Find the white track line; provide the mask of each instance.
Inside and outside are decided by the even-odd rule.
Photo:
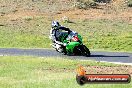
[[[100,62],[104,62],[117,64],[128,65],[132,65],[132,63],[126,63],[118,62],[114,62],[102,61],[98,61]]]
[[[8,56],[6,55],[0,55],[1,56]]]
[[[117,64],[126,65],[132,65],[132,63],[126,63],[118,62],[114,62],[102,61],[98,61],[94,60],[94,61],[98,62],[102,62],[109,63]],[[93,60],[79,60],[82,61],[93,61]]]

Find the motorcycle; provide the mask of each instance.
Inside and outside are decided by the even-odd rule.
[[[76,32],[71,32],[68,36],[68,33],[67,32],[63,32],[59,38],[60,42],[62,42],[62,44],[56,43],[58,42],[53,42],[52,46],[54,47],[52,48],[55,48],[57,52],[61,53],[65,55],[82,55],[88,57],[90,56],[90,52],[88,48],[83,44],[81,35],[80,35]]]

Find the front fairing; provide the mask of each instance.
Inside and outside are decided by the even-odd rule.
[[[66,48],[67,52],[73,53],[74,47],[84,44],[82,42],[82,37],[79,35],[77,35],[79,39],[79,41],[75,41],[65,40],[64,43],[68,43],[67,44]]]
[[[69,52],[73,53],[73,51],[74,47],[80,45],[80,43],[78,42],[72,42],[68,43],[68,45],[66,46],[66,50]]]

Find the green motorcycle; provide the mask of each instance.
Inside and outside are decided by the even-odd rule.
[[[77,34],[79,33],[73,32],[72,31],[69,35],[67,34],[69,33],[66,32],[62,33],[61,37],[59,39],[62,43],[63,41],[64,46],[60,47],[62,48],[61,53],[63,53],[67,55],[77,55],[90,56],[90,52],[88,48],[84,45],[83,44],[81,35]],[[58,51],[57,48],[56,50]]]

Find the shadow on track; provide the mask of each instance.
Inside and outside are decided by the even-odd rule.
[[[130,57],[128,56],[114,56],[102,55],[92,55],[89,57]]]

